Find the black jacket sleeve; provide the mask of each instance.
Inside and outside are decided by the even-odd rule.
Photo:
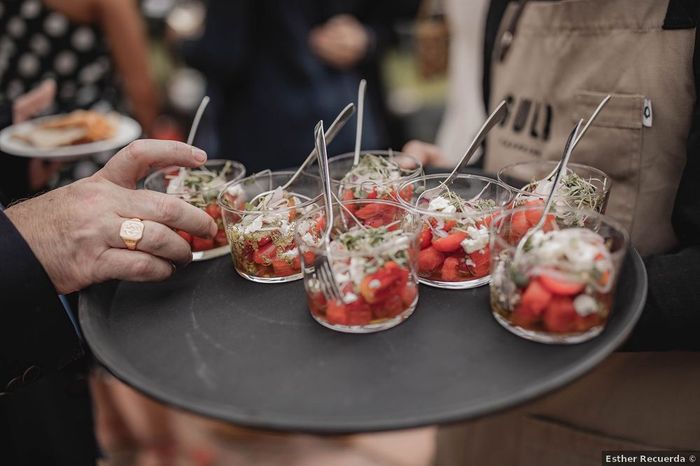
[[[83,352],[80,340],[67,315],[46,272],[33,254],[29,246],[4,213],[0,212],[0,396],[4,396],[41,375],[53,372],[82,356]]]

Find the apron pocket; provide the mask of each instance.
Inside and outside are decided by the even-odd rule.
[[[603,171],[610,177],[612,184],[610,199],[606,212],[625,224],[627,228],[631,227],[638,192],[642,159],[643,127],[642,121],[645,96],[640,95],[612,93],[612,98],[602,110],[577,147],[572,157],[572,162],[581,163],[595,167]],[[608,94],[582,90],[575,94],[575,108],[571,116],[572,125],[581,118],[588,119],[600,102]]]

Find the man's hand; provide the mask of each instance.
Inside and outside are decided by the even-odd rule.
[[[439,147],[435,145],[417,140],[412,140],[405,144],[401,152],[412,156],[416,158],[425,166],[448,167],[451,165],[445,157]]]
[[[216,223],[205,212],[173,196],[145,190],[134,190],[137,182],[151,169],[174,165],[188,167],[198,167],[206,161],[206,154],[202,151],[182,143],[170,141],[140,140],[131,144],[114,156],[104,168],[92,176],[8,208],[5,213],[25,239],[44,268],[59,293],[67,293],[79,290],[91,284],[113,279],[136,281],[149,281],[167,279],[174,271],[173,265],[185,265],[191,261],[190,245],[171,228],[183,229],[193,235],[211,238],[217,233]],[[122,222],[132,218],[142,219],[145,229],[135,251],[128,250],[119,235]]]
[[[364,26],[355,18],[349,15],[336,15],[323,25],[312,30],[309,36],[309,44],[314,53],[331,66],[343,70],[353,67],[364,58],[369,47],[370,37]]]

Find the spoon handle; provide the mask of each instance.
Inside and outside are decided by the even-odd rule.
[[[559,164],[553,183],[552,187],[547,198],[543,212],[541,217],[534,229],[538,229],[543,226],[553,203],[555,193],[557,189],[563,173],[565,173],[570,158],[574,148],[574,142],[576,139],[577,135],[583,134],[581,129],[584,121],[581,118],[570,134],[566,143],[562,158]]]
[[[323,127],[323,121],[319,121],[314,130],[315,142],[316,151],[318,155],[319,168],[320,168],[323,187],[325,200],[326,222],[329,227],[325,233],[324,231],[324,239],[325,239],[333,224],[333,217],[332,194],[330,175],[328,163],[328,158],[326,144]]]
[[[454,178],[462,168],[470,162],[492,128],[503,121],[507,113],[507,101],[502,101],[486,120],[478,132],[470,145],[454,169],[443,183],[443,185],[448,185]]]
[[[338,133],[344,126],[353,114],[355,110],[355,105],[351,102],[341,111],[329,127],[325,134],[326,143],[331,143]],[[281,188],[285,190],[296,180],[306,167],[314,161],[317,157],[317,150],[315,147],[294,174]]]
[[[210,101],[209,96],[204,96],[196,112],[187,140],[187,144],[192,145],[202,117],[205,110]]]
[[[353,166],[356,166],[359,162],[362,137],[363,126],[364,106],[366,87],[367,84],[365,79],[361,79],[358,91],[358,112],[356,133],[355,148],[354,153]]]

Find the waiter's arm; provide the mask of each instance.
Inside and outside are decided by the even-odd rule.
[[[66,313],[47,274],[25,241],[4,213],[0,212],[0,334],[0,393],[11,391],[41,374],[54,371],[82,356],[83,352],[79,338]]]

